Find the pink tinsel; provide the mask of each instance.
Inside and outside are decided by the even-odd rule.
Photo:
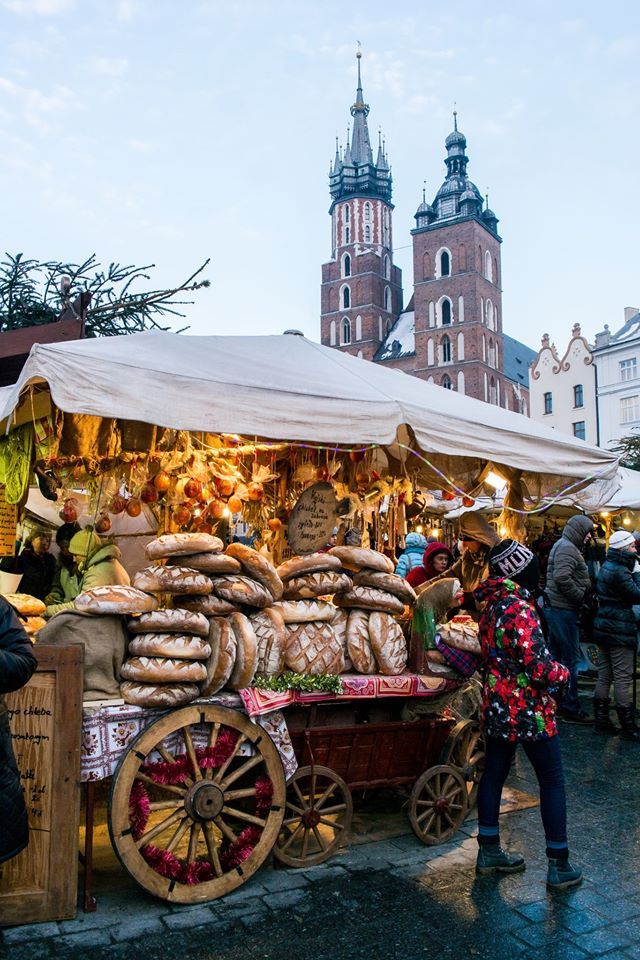
[[[149,844],[141,848],[140,853],[154,871],[162,876],[178,880],[181,870],[181,865],[179,860],[172,853]]]
[[[205,748],[196,750],[196,757],[201,768],[215,768],[222,765],[229,757],[233,751],[238,739],[238,733],[227,728],[223,728],[220,732],[213,748]]]
[[[135,781],[129,798],[129,821],[131,826],[133,839],[138,840],[143,834],[147,824],[150,812],[150,802],[148,793],[143,783],[139,781]]]
[[[255,784],[256,798],[256,812],[258,816],[263,817],[269,813],[271,807],[273,796],[273,785],[271,780],[267,776],[262,776],[256,780]]]
[[[259,840],[261,835],[261,829],[252,825],[243,829],[236,839],[220,856],[220,861],[222,865],[226,870],[230,870],[236,867],[246,860],[250,856]]]
[[[158,783],[176,785],[183,783],[185,776],[188,773],[189,765],[187,754],[184,754],[177,757],[174,763],[170,763],[162,761],[153,763],[149,762],[145,763],[141,768],[141,772],[145,774]]]

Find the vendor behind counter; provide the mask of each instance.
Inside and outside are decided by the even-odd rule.
[[[130,578],[121,562],[121,550],[113,543],[104,543],[91,527],[87,527],[74,535],[69,544],[69,551],[73,557],[76,574],[74,578],[69,578],[67,585],[67,593],[74,595],[65,597],[59,602],[48,603],[44,616],[48,619],[63,611],[73,610],[75,597],[81,593],[96,587],[115,584],[130,585]]]

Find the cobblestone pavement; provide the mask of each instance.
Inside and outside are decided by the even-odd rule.
[[[222,901],[191,907],[173,907],[151,898],[124,877],[118,888],[101,894],[99,912],[65,921],[5,929],[0,954],[15,960],[82,958],[101,960],[187,957],[191,960],[280,960],[352,958],[491,958],[495,960],[578,960],[590,957],[640,959],[640,823],[638,799],[640,748],[633,744],[594,735],[591,728],[562,726],[561,732],[568,786],[571,848],[587,879],[580,889],[553,895],[546,892],[544,845],[537,806],[502,816],[502,838],[509,845],[526,853],[527,872],[502,879],[475,877],[476,825],[471,819],[453,841],[443,847],[424,847],[411,834],[350,847],[325,864],[305,871],[262,869],[250,882]],[[535,792],[525,755],[519,756],[509,783],[520,791]]]

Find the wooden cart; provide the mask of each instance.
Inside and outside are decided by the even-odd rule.
[[[248,880],[272,852],[277,860],[289,866],[308,866],[325,860],[347,841],[353,809],[351,791],[393,785],[412,785],[408,813],[417,838],[428,844],[444,842],[458,830],[473,802],[483,754],[477,722],[436,716],[408,723],[399,718],[403,701],[372,701],[367,706],[331,701],[286,712],[299,767],[287,785],[278,751],[266,731],[235,709],[199,703],[174,710],[145,728],[122,755],[113,778],[109,801],[108,821],[112,844],[124,868],[145,890],[167,901],[190,903],[208,901],[224,896]]]

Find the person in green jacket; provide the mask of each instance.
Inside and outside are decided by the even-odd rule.
[[[74,599],[79,593],[79,577],[74,556],[70,552],[69,545],[73,536],[81,530],[80,525],[76,522],[63,524],[57,529],[55,537],[59,550],[54,580],[50,591],[44,599],[45,606],[49,606]]]
[[[115,584],[130,585],[130,578],[120,560],[121,552],[114,543],[104,543],[90,526],[73,535],[69,545],[69,550],[75,561],[76,577],[76,586],[72,587],[70,579],[67,585],[70,592],[75,591],[72,596],[67,597],[62,601],[47,605],[44,616],[48,619],[63,611],[74,609],[74,600],[79,594],[96,587]]]

